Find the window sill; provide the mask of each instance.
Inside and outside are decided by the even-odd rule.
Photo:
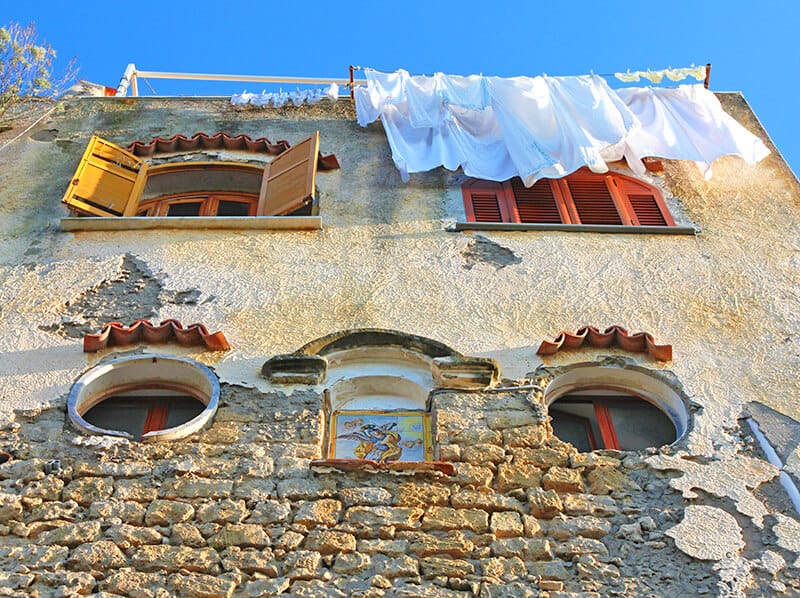
[[[450,230],[457,231],[551,231],[574,232],[610,233],[621,234],[657,234],[680,235],[695,235],[699,233],[699,229],[689,226],[642,226],[620,225],[586,225],[564,224],[486,222],[460,222],[455,223]]]
[[[408,462],[400,461],[381,464],[373,460],[345,459],[319,459],[311,461],[311,468],[333,469],[347,472],[352,471],[383,472],[389,472],[401,474],[430,473],[440,473],[452,476],[455,470],[453,463],[436,461],[416,462]]]
[[[317,230],[322,228],[321,216],[262,216],[244,217],[67,217],[61,219],[61,230],[66,231],[112,231],[135,230],[172,229],[206,230],[210,229],[261,230]]]

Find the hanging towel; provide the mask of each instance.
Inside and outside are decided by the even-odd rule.
[[[738,155],[749,164],[755,164],[770,153],[762,141],[751,133],[725,112],[714,94],[699,84],[679,86],[675,88],[632,88],[616,90],[619,95],[638,120],[641,125],[631,132],[626,141],[625,156],[632,170],[640,174],[645,171],[641,158],[648,157],[695,161],[706,178],[710,179],[712,172],[711,165],[716,158],[725,155]]]

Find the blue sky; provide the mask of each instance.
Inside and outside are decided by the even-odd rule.
[[[800,1],[766,1],[757,4],[740,0],[696,2],[547,2],[463,1],[458,3],[351,1],[262,2],[155,1],[120,2],[40,0],[30,4],[0,0],[0,23],[35,21],[41,37],[48,41],[64,60],[75,55],[81,70],[78,77],[115,87],[128,62],[143,70],[346,78],[350,63],[388,71],[403,68],[415,74],[440,71],[453,74],[520,75],[569,75],[666,68],[712,63],[711,90],[742,91],[795,173],[800,172],[800,115],[794,107],[800,87],[800,54],[797,37],[800,29]],[[261,91],[262,85],[151,81],[153,88],[162,95],[192,94],[227,95],[244,90]],[[140,85],[140,95],[151,93],[146,85]]]

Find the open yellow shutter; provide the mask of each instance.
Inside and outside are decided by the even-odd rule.
[[[78,212],[92,216],[131,216],[135,215],[146,178],[147,165],[144,161],[116,145],[97,136],[92,136],[62,201]]]
[[[260,216],[275,216],[291,213],[313,199],[315,190],[315,181],[319,151],[319,131],[282,153],[266,166],[262,182],[257,213]]]

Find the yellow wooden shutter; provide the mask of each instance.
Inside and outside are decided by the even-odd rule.
[[[319,149],[319,131],[282,153],[266,166],[263,177],[257,214],[261,216],[275,216],[291,213],[313,199],[315,191],[315,181]]]
[[[92,136],[82,158],[62,201],[78,212],[92,216],[131,216],[135,215],[146,178],[147,165],[144,161],[116,145],[97,136]]]

